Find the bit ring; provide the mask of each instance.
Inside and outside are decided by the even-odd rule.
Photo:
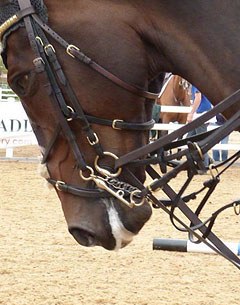
[[[98,165],[98,162],[100,158],[100,156],[97,156],[95,159],[94,164],[97,171],[101,174],[106,177],[118,177],[120,174],[122,170],[122,168],[118,168],[118,170],[114,173],[113,173],[108,170],[103,168]],[[109,156],[116,160],[119,158],[114,154],[110,152],[104,152],[102,153],[106,156]]]

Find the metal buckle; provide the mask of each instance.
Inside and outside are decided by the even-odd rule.
[[[75,49],[76,51],[80,51],[80,49],[74,45],[73,44],[69,44],[67,48],[66,49],[67,54],[74,58],[76,57],[71,53],[71,49]]]
[[[42,63],[44,66],[45,64],[45,63],[42,57],[38,57],[34,59],[33,62],[35,64],[37,64]]]
[[[62,186],[65,185],[65,182],[61,181],[58,180],[55,184],[55,186],[58,191],[62,191],[63,190],[59,187],[62,185]]]
[[[49,44],[45,46],[44,49],[44,50],[47,55],[48,56],[49,56],[48,51],[48,49],[52,49],[52,52],[55,53],[56,53],[54,48],[53,45]]]
[[[113,119],[112,126],[113,129],[121,130],[123,128],[120,128],[116,127],[116,123],[119,122],[124,122],[124,121],[119,119],[115,119],[114,121]]]
[[[88,136],[87,139],[89,143],[91,146],[95,145],[99,143],[99,140],[96,133],[93,134],[95,138],[95,140],[91,141],[89,138]]]
[[[40,73],[44,71],[45,67],[45,63],[42,57],[38,57],[34,59],[33,62],[34,65],[37,73]]]
[[[36,36],[35,38],[37,42],[38,41],[41,45],[43,48],[44,44],[40,36]]]
[[[70,106],[67,106],[68,110],[73,114],[75,113],[74,109]],[[67,118],[67,121],[72,121],[73,119],[74,118],[71,117]]]

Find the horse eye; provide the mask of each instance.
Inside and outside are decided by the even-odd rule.
[[[11,84],[12,89],[16,92],[15,93],[21,97],[28,95],[28,96],[33,94],[35,92],[36,88],[36,81],[35,73],[31,71],[28,73],[21,74],[17,76],[16,76]]]
[[[21,95],[25,95],[29,84],[29,75],[25,74],[26,75],[22,75],[15,80],[14,88],[17,94]]]

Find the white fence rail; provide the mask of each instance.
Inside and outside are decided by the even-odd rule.
[[[185,106],[169,106],[161,105],[161,112],[176,113],[189,113],[191,111],[191,107]]]
[[[212,148],[218,150],[223,150],[236,151],[240,150],[240,136],[239,132],[235,132],[235,131],[230,134],[230,139],[229,144],[217,144]],[[171,123],[167,124],[159,123],[157,125],[156,123],[152,129],[153,130],[160,131],[164,130],[165,131],[171,132],[178,129],[183,126],[185,125],[183,124]],[[211,130],[216,128],[218,126],[214,126],[210,124],[208,127],[208,130]]]
[[[16,95],[13,93],[8,94],[9,89],[0,89],[0,99],[1,101],[3,96],[5,101],[0,104],[0,149],[6,150],[5,157],[9,158],[13,158],[14,152],[14,148],[29,145],[36,145],[37,141],[33,133],[28,119],[24,110],[19,102],[5,102],[10,98],[16,98]],[[240,138],[239,133],[233,132],[233,137],[231,133],[229,144],[218,144],[213,148],[218,149],[223,149],[236,151],[240,149]],[[179,128],[184,125],[173,123],[168,124],[155,124],[152,130],[167,130],[170,132]],[[162,106],[161,109],[162,112],[175,112],[188,113],[191,108],[189,107]],[[209,128],[216,128],[210,125],[209,125]]]
[[[18,97],[11,89],[7,88],[1,88],[0,86],[0,102],[11,101],[9,102],[14,101],[19,101],[19,98]]]

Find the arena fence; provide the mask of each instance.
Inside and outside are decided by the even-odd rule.
[[[6,158],[4,159],[14,158],[14,148],[29,145],[37,145],[37,141],[34,135],[30,125],[29,121],[25,112],[20,102],[16,102],[16,96],[13,92],[8,93],[9,89],[0,89],[0,100],[3,102],[0,102],[0,149],[5,150],[5,156],[0,158],[1,159]],[[155,124],[152,130],[168,130],[169,133],[179,128],[184,125],[173,123],[168,124]],[[182,106],[161,106],[161,112],[175,112],[188,113],[191,108]],[[218,144],[213,148],[220,149],[238,151],[240,147],[239,141],[235,143],[231,140],[229,144]],[[209,129],[217,127],[209,124]]]
[[[9,88],[6,85],[5,89],[4,87],[0,87],[0,102],[4,102],[9,101],[7,102],[15,101],[19,101],[19,99],[17,95]]]

